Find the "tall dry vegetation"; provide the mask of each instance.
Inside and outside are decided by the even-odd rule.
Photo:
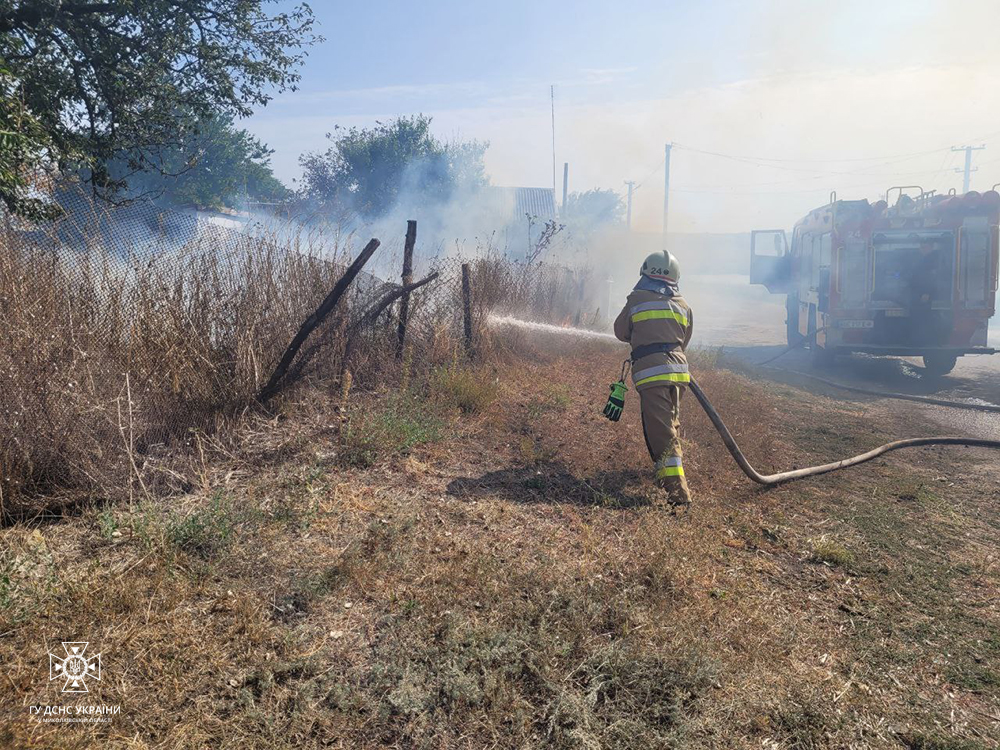
[[[335,284],[351,253],[350,243],[318,248],[296,238],[256,237],[216,228],[202,229],[182,243],[148,238],[143,246],[106,248],[106,232],[95,232],[95,240],[8,230],[0,232],[0,328],[6,335],[0,354],[0,416],[6,429],[0,440],[0,517],[16,517],[52,509],[82,496],[110,498],[185,486],[172,461],[205,432],[226,436],[237,418],[255,406],[254,398],[299,326]],[[560,322],[580,320],[585,275],[547,266],[526,268],[495,254],[473,262],[475,352],[486,358],[496,351],[483,323],[491,309],[520,310],[527,316]],[[311,382],[335,381],[342,370],[346,332],[352,332],[351,369],[362,388],[380,382],[400,368],[393,355],[396,321],[392,308],[362,330],[349,326],[386,285],[364,271],[333,315],[310,339],[321,346],[301,375]],[[442,278],[412,295],[408,362],[428,373],[438,364],[454,362],[461,349],[462,304],[460,260],[452,259],[431,263]]]
[[[0,239],[0,325],[6,336],[0,353],[0,415],[7,429],[0,443],[1,493],[4,513],[18,512],[24,493],[83,487],[111,492],[129,482],[130,455],[146,456],[192,429],[210,429],[219,417],[245,408],[300,322],[316,305],[342,271],[341,265],[246,237],[230,241],[225,253],[218,252],[218,239],[208,235],[165,253],[114,255],[97,246],[73,253],[57,245],[44,250],[10,232]]]

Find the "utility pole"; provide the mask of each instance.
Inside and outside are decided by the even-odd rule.
[[[663,239],[664,249],[666,249],[667,239],[668,219],[669,197],[670,171],[671,143],[665,144],[665,171],[663,219]]]
[[[972,171],[978,171],[978,168],[973,169],[971,166],[972,160],[972,151],[986,149],[985,144],[978,147],[969,146],[957,147],[952,147],[950,150],[954,152],[965,151],[965,160],[964,169],[955,169],[955,173],[964,173],[963,184],[963,193],[969,192],[970,186],[970,176]]]
[[[563,179],[563,183],[562,202],[561,206],[562,208],[562,212],[565,212],[566,205],[567,201],[568,181],[568,162],[564,163]]]
[[[627,199],[627,208],[626,225],[629,232],[631,231],[632,205],[633,191],[636,183],[633,181],[624,181],[628,188]]]

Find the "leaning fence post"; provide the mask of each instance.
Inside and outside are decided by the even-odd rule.
[[[412,283],[413,257],[416,235],[417,224],[416,220],[408,220],[404,246],[404,250],[402,274],[402,285],[406,287]],[[401,297],[397,337],[396,358],[400,359],[403,355],[409,309],[409,291]]]
[[[289,345],[265,386],[257,393],[257,400],[262,403],[266,402],[280,390],[281,382],[302,346],[314,329],[322,323],[334,308],[355,278],[380,245],[379,241],[373,238],[350,265],[320,305],[303,323]]]
[[[470,263],[462,263],[462,289],[465,345],[467,355],[471,358],[473,351],[472,302]]]

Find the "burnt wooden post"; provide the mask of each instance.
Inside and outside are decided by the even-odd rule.
[[[402,284],[405,288],[412,283],[413,261],[413,255],[416,237],[417,221],[408,219],[404,247],[402,278]],[[396,358],[400,359],[403,355],[409,309],[409,292],[406,292],[401,298],[399,317],[396,353]]]
[[[471,357],[473,353],[472,301],[470,263],[462,263],[462,290],[465,346],[467,355]]]
[[[350,265],[317,309],[305,320],[285,351],[282,357],[265,386],[257,393],[257,400],[264,403],[276,394],[282,380],[303,344],[315,328],[320,325],[332,311],[349,286],[380,245],[379,241],[373,238]]]

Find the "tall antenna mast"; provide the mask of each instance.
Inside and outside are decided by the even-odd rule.
[[[557,185],[556,174],[556,157],[555,134],[554,90],[554,85],[550,85],[551,112],[552,132],[552,172],[553,200],[555,204],[555,201]]]

